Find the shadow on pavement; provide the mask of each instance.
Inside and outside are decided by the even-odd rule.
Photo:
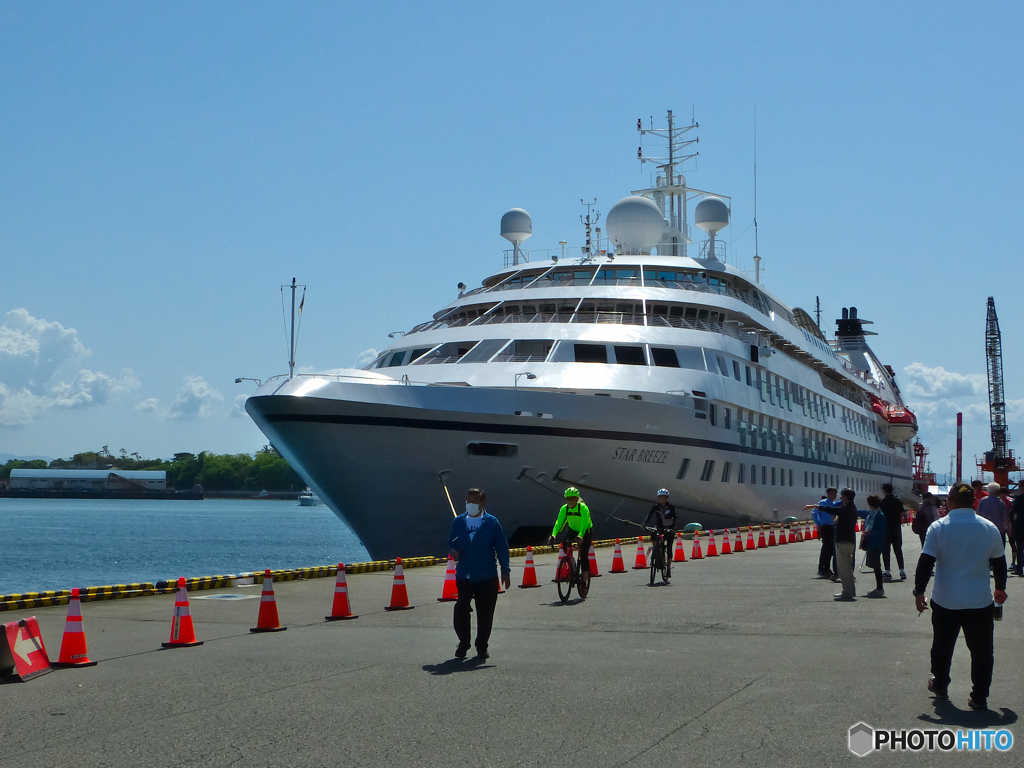
[[[430,665],[423,665],[422,670],[436,676],[447,675],[460,672],[466,672],[489,668],[495,666],[487,664],[485,660],[476,657],[465,660],[459,659],[450,659],[440,664]]]
[[[1019,718],[1015,711],[1007,708],[982,710],[961,709],[947,699],[937,699],[932,702],[935,710],[935,715],[925,713],[918,716],[919,720],[934,724],[959,726],[974,729],[981,729],[995,725],[1006,726],[1016,723]]]

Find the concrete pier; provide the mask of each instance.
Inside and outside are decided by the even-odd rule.
[[[169,635],[174,595],[83,605],[91,668],[59,670],[26,683],[0,685],[0,766],[406,766],[833,766],[857,762],[847,745],[849,727],[861,721],[879,729],[1005,729],[1024,740],[1018,721],[1024,678],[1018,652],[1024,618],[1024,581],[1011,577],[1004,621],[996,624],[996,666],[988,713],[968,710],[969,655],[962,639],[955,654],[949,703],[937,703],[926,692],[931,614],[917,617],[910,580],[886,585],[887,598],[835,603],[839,585],[814,579],[819,544],[808,542],[676,564],[670,586],[649,586],[646,570],[609,575],[612,549],[598,550],[601,572],[587,600],[561,605],[553,583],[554,555],[536,557],[541,588],[521,590],[523,558],[513,560],[513,588],[499,599],[488,662],[453,660],[452,604],[439,603],[445,567],[407,569],[406,584],[415,610],[387,613],[393,573],[358,574],[347,579],[355,621],[327,623],[335,580],[327,578],[275,584],[283,633],[251,635],[259,607],[260,586],[190,593],[191,608],[201,648],[160,650]],[[1020,765],[1023,741],[1007,752],[871,753],[863,765],[985,764]],[[59,652],[66,608],[50,607],[0,615],[2,622],[37,615],[52,660]],[[916,565],[920,545],[907,526],[904,543],[909,574]],[[858,572],[858,594],[873,588],[873,575]],[[635,546],[623,548],[627,566],[632,564]]]

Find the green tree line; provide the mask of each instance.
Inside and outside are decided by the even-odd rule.
[[[148,470],[167,471],[168,484],[179,490],[190,490],[196,483],[211,491],[301,491],[305,486],[305,482],[273,447],[268,445],[255,454],[176,453],[171,460],[142,458],[138,453],[129,453],[124,449],[113,455],[105,445],[100,451],[79,453],[68,459],[56,459],[48,463],[43,460],[11,460],[0,467],[0,480],[9,478],[12,470],[20,468],[45,469],[79,469]]]

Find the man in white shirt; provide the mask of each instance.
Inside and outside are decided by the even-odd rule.
[[[949,674],[955,644],[962,628],[972,661],[971,673],[973,688],[967,704],[973,709],[986,709],[994,662],[994,608],[989,573],[990,565],[995,581],[994,600],[1001,605],[1006,599],[1007,572],[1003,545],[997,527],[973,511],[974,492],[967,484],[957,483],[950,489],[947,504],[949,514],[929,525],[916,573],[914,594],[918,612],[928,609],[925,591],[934,567],[935,577],[931,601],[933,632],[931,655],[931,677],[927,688],[939,699],[948,699]]]

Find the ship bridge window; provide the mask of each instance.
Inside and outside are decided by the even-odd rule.
[[[608,363],[607,347],[602,344],[583,344],[577,343],[573,345],[575,358],[575,362],[592,363]]]
[[[510,341],[507,339],[486,339],[479,342],[472,350],[461,357],[458,363],[477,363],[486,362]]]
[[[639,285],[638,270],[634,268],[630,269],[616,268],[603,268],[598,271],[593,283],[593,285]]]
[[[420,365],[451,363],[455,363],[470,351],[478,342],[468,341],[461,342],[450,342],[435,348],[428,353],[423,355],[415,364]]]
[[[704,353],[701,348],[677,348],[677,353],[680,365],[680,367],[685,368],[703,371],[707,370],[705,362]]]
[[[670,348],[663,348],[651,347],[651,354],[654,365],[660,367],[666,367],[679,368],[680,366],[675,350]]]
[[[554,340],[546,339],[537,340],[533,339],[517,340],[510,342],[491,362],[542,362],[546,360],[554,344]]]
[[[617,364],[632,365],[647,365],[643,346],[614,346],[615,359]]]
[[[397,351],[398,352],[393,353],[390,359],[387,363],[388,367],[394,367],[401,366],[406,358],[407,350]]]

